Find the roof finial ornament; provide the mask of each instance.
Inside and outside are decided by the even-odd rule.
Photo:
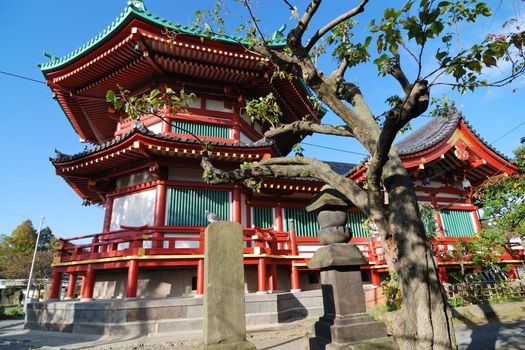
[[[51,62],[53,62],[59,59],[58,57],[49,53],[45,51],[44,50],[43,55],[48,58],[49,58]]]
[[[146,10],[143,0],[129,0],[127,4],[134,9],[141,12],[145,12]]]
[[[280,41],[284,40],[285,36],[284,35],[284,31],[285,31],[287,27],[286,24],[283,24],[277,31],[273,33],[270,39],[272,41]]]
[[[130,130],[133,130],[146,131],[147,129],[144,124],[143,122],[138,119],[136,119],[133,123],[130,128]]]

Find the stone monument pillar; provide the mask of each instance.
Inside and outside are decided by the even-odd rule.
[[[349,205],[346,199],[340,192],[326,185],[319,193],[315,195],[306,207],[306,211],[317,211],[321,229],[317,232],[320,242],[326,245],[318,250],[307,264],[309,268],[320,268],[324,310],[324,314],[314,325],[315,337],[310,338],[310,349],[359,349],[368,348],[395,349],[396,345],[392,340],[388,339],[385,324],[374,320],[366,312],[366,307],[360,270],[361,265],[367,264],[367,260],[356,246],[348,244],[352,237],[350,230],[345,226],[347,221],[346,210]]]
[[[242,227],[239,223],[217,221],[210,224],[205,231],[204,284],[203,321],[203,349],[230,349],[235,350],[256,349],[254,345],[246,340],[245,302]]]

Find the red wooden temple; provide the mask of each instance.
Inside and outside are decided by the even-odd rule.
[[[270,142],[262,138],[265,126],[250,121],[243,111],[245,100],[273,93],[282,109],[285,121],[297,120],[308,115],[319,121],[323,116],[310,102],[309,93],[301,80],[271,79],[271,66],[261,63],[264,59],[246,50],[242,41],[207,35],[161,18],[148,12],[141,1],[133,1],[111,25],[90,41],[63,58],[54,58],[40,66],[48,84],[74,129],[93,148],[74,155],[58,154],[51,160],[57,172],[85,202],[105,206],[105,217],[101,232],[87,236],[64,239],[54,261],[50,298],[59,298],[62,278],[70,278],[64,298],[73,298],[80,279],[80,297],[86,299],[203,295],[203,252],[207,210],[217,213],[222,219],[240,222],[244,228],[246,292],[266,293],[281,290],[297,291],[320,288],[318,272],[307,268],[305,264],[319,246],[315,233],[318,227],[315,215],[304,211],[305,204],[324,183],[306,179],[264,179],[259,193],[254,193],[242,184],[211,186],[203,182],[199,164],[201,145],[182,129],[210,140],[214,159],[220,167],[234,168],[246,161],[256,161],[264,157],[286,155],[300,139],[291,134]],[[476,134],[460,113],[454,112],[447,118],[436,118],[401,141],[397,147],[416,187],[418,200],[433,206],[438,224],[432,240],[437,256],[441,278],[446,282],[448,270],[458,268],[457,262],[444,259],[444,252],[453,250],[458,236],[467,239],[480,229],[477,208],[471,201],[471,191],[488,177],[512,175],[518,168]],[[146,114],[136,121],[121,118],[105,101],[106,91],[117,89],[119,84],[136,95],[155,89],[182,88],[197,95],[197,100],[190,102],[189,113],[167,114],[167,121]],[[377,231],[363,227],[364,215],[353,207],[347,214],[354,235],[353,242],[368,256],[369,264],[362,267],[364,279],[378,285],[387,268]],[[362,180],[365,168],[345,163],[329,163],[334,170],[353,179]],[[505,264],[517,264],[523,260],[523,250],[517,246],[507,250],[503,257]],[[269,45],[284,47],[282,33],[276,32]],[[178,33],[170,39],[166,35],[166,28]]]

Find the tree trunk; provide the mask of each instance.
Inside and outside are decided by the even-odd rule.
[[[399,157],[391,158],[384,169],[384,184],[389,197],[387,227],[381,230],[385,243],[385,251],[388,256],[389,263],[399,276],[401,292],[403,303],[394,325],[394,335],[401,349],[457,349],[454,331],[451,319],[451,315],[444,290],[438,277],[437,266],[420,215],[413,184],[404,167]]]

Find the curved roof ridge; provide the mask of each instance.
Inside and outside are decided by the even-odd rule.
[[[399,155],[406,155],[419,152],[429,148],[437,144],[452,135],[458,124],[461,119],[465,117],[455,107],[451,107],[451,113],[444,117],[435,117],[430,121],[414,131],[394,145],[397,149]]]
[[[464,118],[463,119],[463,120],[465,124],[468,128],[478,139],[481,143],[497,155],[503,159],[508,162],[513,163],[513,160],[507,156],[497,149],[477,132],[473,127],[471,123],[469,122]]]
[[[68,54],[60,58],[51,59],[49,62],[43,63],[38,65],[42,71],[45,71],[60,67],[72,59],[87,53],[102,43],[103,39],[109,36],[112,31],[116,28],[123,23],[125,23],[130,13],[134,13],[134,9],[130,3],[126,7],[118,16],[115,20],[101,32],[87,42]]]
[[[60,58],[52,57],[50,61],[38,65],[43,72],[60,68],[75,59],[83,56],[101,45],[115,34],[114,31],[120,27],[128,24],[133,18],[140,18],[151,23],[185,34],[206,38],[232,44],[241,45],[249,45],[243,38],[226,35],[206,33],[199,29],[193,28],[177,23],[175,23],[152,13],[147,10],[142,0],[130,0],[126,7],[112,23],[96,36],[75,50]],[[276,47],[282,47],[286,45],[284,38],[276,35],[275,38],[268,43],[269,46]]]
[[[70,155],[55,150],[55,157],[50,157],[49,160],[54,163],[62,163],[78,159],[119,144],[127,140],[133,135],[137,133],[161,140],[182,142],[190,144],[197,144],[201,142],[193,138],[189,138],[157,134],[146,127],[142,121],[135,121],[127,132],[121,135],[116,137],[109,141],[78,153]],[[262,139],[261,140],[247,144],[231,143],[223,141],[209,141],[212,146],[225,146],[237,148],[248,148],[273,147],[277,151],[274,140]]]

